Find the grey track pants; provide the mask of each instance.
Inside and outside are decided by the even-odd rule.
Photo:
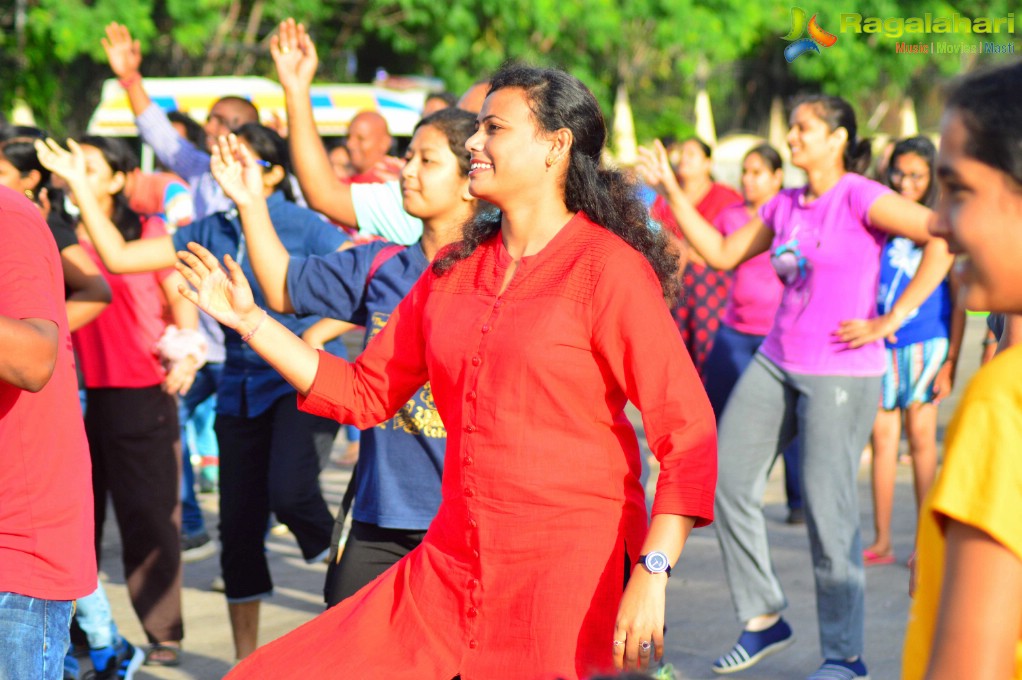
[[[756,616],[781,612],[787,603],[772,565],[761,503],[771,462],[798,435],[805,507],[814,571],[821,648],[825,658],[850,658],[862,654],[864,633],[864,577],[856,478],[861,452],[869,437],[878,402],[881,377],[820,376],[788,373],[758,353],[738,381],[722,416],[719,428],[719,465],[715,525],[724,558],[725,569],[738,619],[744,622]]]

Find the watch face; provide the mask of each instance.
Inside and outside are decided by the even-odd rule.
[[[661,552],[655,551],[646,555],[644,562],[647,569],[653,573],[659,573],[666,572],[669,567],[669,562],[665,554]]]

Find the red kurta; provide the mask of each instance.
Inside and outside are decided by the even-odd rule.
[[[321,353],[319,373],[302,409],[367,428],[387,418],[428,379],[449,434],[440,509],[422,544],[368,587],[289,635],[262,648],[238,667],[231,678],[327,677],[492,680],[585,676],[612,668],[612,633],[625,578],[626,556],[634,565],[647,529],[638,442],[623,410],[629,398],[642,410],[647,441],[662,465],[653,512],[695,516],[699,526],[711,522],[716,474],[716,441],[712,411],[663,299],[657,278],[641,254],[579,213],[539,254],[522,259],[506,292],[497,294],[511,260],[497,235],[441,278],[428,270],[354,366]]]

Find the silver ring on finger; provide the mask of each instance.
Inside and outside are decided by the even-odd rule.
[[[639,648],[641,653],[649,653],[652,647],[651,642],[647,641],[640,641]]]

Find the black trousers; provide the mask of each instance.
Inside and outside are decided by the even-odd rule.
[[[333,562],[329,565],[324,590],[325,600],[328,608],[349,597],[381,574],[420,544],[426,532],[419,530],[390,529],[354,520],[339,563]]]
[[[143,388],[96,388],[87,390],[85,423],[93,464],[92,478],[95,501],[96,545],[99,555],[108,494],[112,501],[122,541],[122,559],[130,600],[150,642],[180,641],[183,637],[181,602],[182,567],[181,563],[180,448],[176,400],[157,386]]]
[[[244,601],[268,594],[273,588],[264,548],[264,540],[271,510],[295,535],[305,560],[311,560],[328,550],[333,520],[319,486],[319,459],[316,442],[331,425],[335,435],[340,424],[298,410],[294,393],[279,399],[266,411],[252,418],[218,414],[214,426],[220,450],[220,510],[221,564],[227,599],[231,601]]]

